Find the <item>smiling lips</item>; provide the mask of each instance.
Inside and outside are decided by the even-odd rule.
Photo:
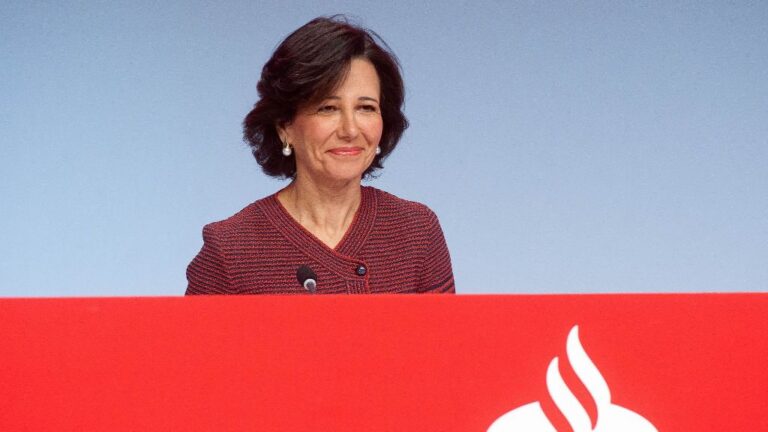
[[[330,153],[337,156],[356,156],[362,153],[363,149],[359,147],[337,147],[327,151]]]

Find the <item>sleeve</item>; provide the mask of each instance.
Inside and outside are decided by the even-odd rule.
[[[428,218],[427,235],[428,237],[427,248],[419,282],[419,287],[421,292],[430,293],[455,293],[455,287],[450,256],[443,233],[436,215],[430,210],[428,210]]]
[[[187,267],[186,275],[188,282],[188,286],[185,295],[212,294],[228,294],[230,285],[226,267],[226,262],[219,243],[219,238],[215,233],[212,225],[208,225],[203,228],[203,237],[204,243],[200,251]]]

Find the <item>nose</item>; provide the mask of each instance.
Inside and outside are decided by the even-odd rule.
[[[352,140],[356,138],[359,133],[359,129],[356,120],[354,111],[349,111],[342,113],[341,120],[338,130],[339,137],[346,140]]]

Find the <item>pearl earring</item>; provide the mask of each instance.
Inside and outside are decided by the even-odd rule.
[[[289,143],[284,143],[282,150],[282,152],[283,156],[287,157],[291,156],[292,152],[292,149]]]
[[[381,147],[379,146],[377,146],[375,152],[376,156],[377,155],[381,154]]]

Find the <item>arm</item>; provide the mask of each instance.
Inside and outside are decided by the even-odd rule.
[[[212,225],[208,225],[203,228],[203,234],[204,244],[197,256],[191,262],[188,266],[186,272],[188,283],[186,295],[207,294],[228,294],[230,285],[226,267],[226,263],[219,242],[219,238],[215,233]]]
[[[421,292],[435,293],[455,293],[455,286],[450,257],[443,233],[436,215],[430,210],[428,210],[428,225],[427,230],[428,244],[422,268],[419,284],[419,288]]]

